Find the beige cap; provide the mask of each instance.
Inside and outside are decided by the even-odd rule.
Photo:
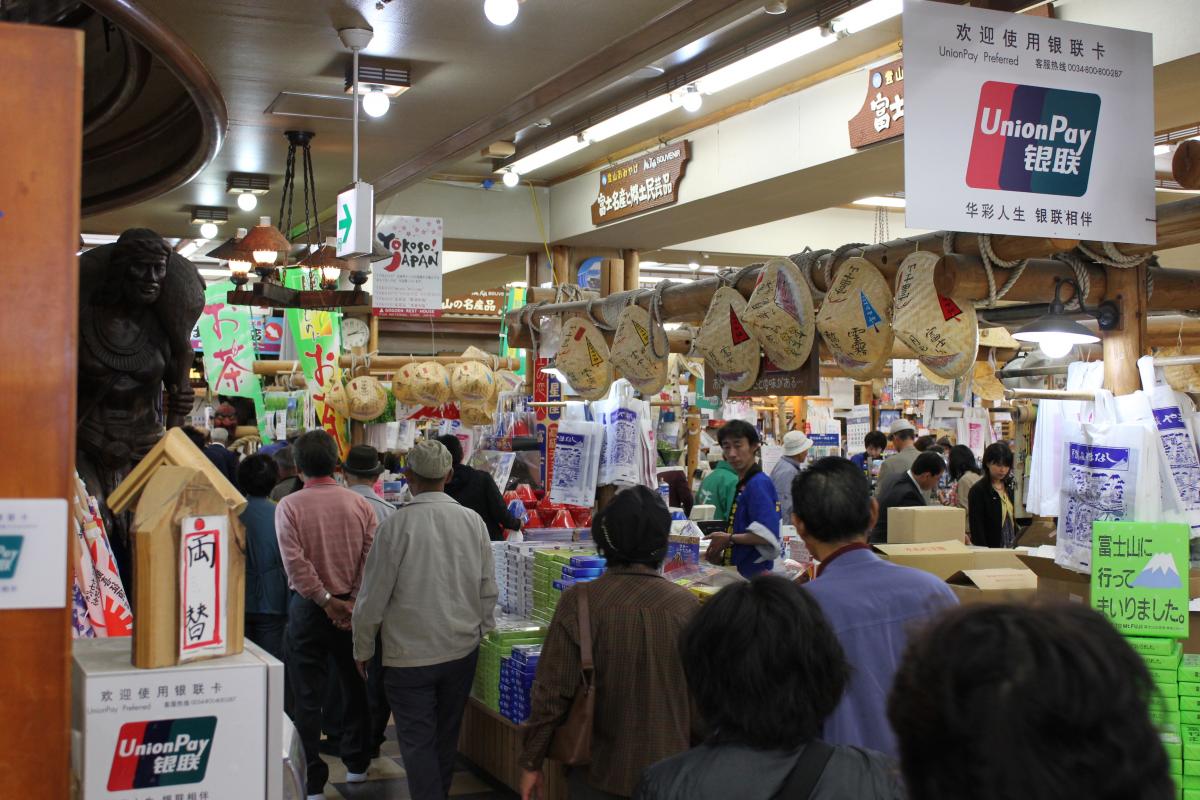
[[[795,456],[806,452],[811,448],[813,444],[812,440],[801,431],[790,431],[784,435],[782,442],[783,451],[783,455],[788,456]]]
[[[904,418],[900,418],[895,420],[890,424],[888,434],[891,436],[906,430],[916,430],[912,422]]]
[[[406,466],[419,476],[433,480],[445,478],[452,466],[452,458],[446,447],[439,442],[432,440],[424,440],[417,443],[409,452],[407,457]]]

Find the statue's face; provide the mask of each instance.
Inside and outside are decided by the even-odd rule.
[[[124,291],[127,299],[138,304],[150,304],[155,302],[160,295],[167,268],[167,255],[157,256],[148,254],[130,262],[127,267]]]

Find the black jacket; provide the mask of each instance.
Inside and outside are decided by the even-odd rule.
[[[1002,525],[1002,503],[999,495],[993,487],[991,480],[986,475],[973,486],[968,495],[968,520],[972,544],[994,548],[1004,548]],[[1010,501],[1014,500],[1012,492],[1006,487]],[[1014,519],[1014,539],[1017,532]]]
[[[483,520],[493,541],[500,541],[503,537],[500,529],[520,530],[520,522],[508,512],[502,496],[492,477],[486,473],[463,464],[454,465],[452,478],[445,487],[445,493],[465,507],[476,511]]]
[[[887,543],[888,509],[894,507],[920,507],[928,504],[925,496],[906,472],[898,476],[885,490],[879,498],[879,516],[877,525],[870,539],[870,543]]]

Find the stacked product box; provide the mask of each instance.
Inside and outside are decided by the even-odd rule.
[[[531,711],[531,690],[542,645],[513,645],[510,657],[502,658],[500,671],[499,708],[500,713],[512,722],[519,724],[529,718]]]
[[[1188,654],[1182,656],[1178,669],[1178,685],[1181,725],[1179,730],[1182,770],[1182,777],[1176,779],[1177,786],[1181,787],[1183,800],[1200,800],[1200,655]]]
[[[498,590],[497,603],[502,610],[508,611],[510,602],[509,597],[509,567],[506,555],[506,543],[502,541],[492,542],[494,569],[494,574]]]
[[[501,661],[510,655],[514,646],[523,645],[540,645],[545,635],[545,629],[522,620],[502,622],[480,642],[478,662],[471,695],[496,712],[500,711]]]
[[[534,601],[533,619],[547,624],[551,621],[562,592],[577,582],[596,579],[604,570],[604,560],[598,557],[593,550],[578,550],[539,551],[535,556]]]
[[[1170,773],[1181,793],[1186,792],[1184,743],[1183,732],[1185,727],[1200,722],[1200,696],[1186,698],[1181,694],[1185,688],[1191,691],[1194,684],[1200,692],[1200,660],[1196,664],[1194,673],[1186,670],[1183,660],[1182,643],[1173,639],[1127,636],[1126,640],[1145,662],[1158,692],[1151,704],[1151,716],[1159,729],[1168,758]],[[1196,675],[1196,681],[1185,681],[1184,675]],[[1197,791],[1195,800],[1200,800],[1200,791]],[[1193,710],[1184,712],[1185,705]]]
[[[605,559],[596,555],[566,555],[566,562],[561,567],[561,573],[559,578],[551,582],[551,589],[549,594],[550,612],[552,616],[564,591],[578,583],[593,581],[605,572]]]

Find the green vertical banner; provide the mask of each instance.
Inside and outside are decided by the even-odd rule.
[[[508,341],[508,332],[507,317],[508,313],[525,305],[528,290],[522,286],[509,286],[502,322],[500,353],[502,357],[519,358],[519,368],[513,371],[519,376],[525,377],[527,373],[528,353],[525,349],[510,348]]]
[[[253,372],[255,353],[250,307],[230,305],[226,302],[227,293],[235,287],[228,280],[209,285],[206,289],[203,311],[197,323],[203,349],[203,362],[207,381],[214,395],[221,395],[251,398],[254,402],[257,420],[264,442],[270,442],[264,433],[265,415],[261,378]]]
[[[342,380],[342,371],[339,365],[341,313],[322,310],[286,309],[287,323],[297,350],[297,358],[308,385],[320,425],[337,441],[341,457],[345,458],[350,447],[348,421],[324,403],[324,387],[333,380]],[[319,288],[318,281],[314,280],[307,269],[284,269],[286,288],[309,290]]]
[[[1154,523],[1123,521],[1095,521],[1093,525],[1091,605],[1110,620],[1119,632],[1127,636],[1183,639],[1188,636],[1189,616],[1189,526],[1182,523]]]

